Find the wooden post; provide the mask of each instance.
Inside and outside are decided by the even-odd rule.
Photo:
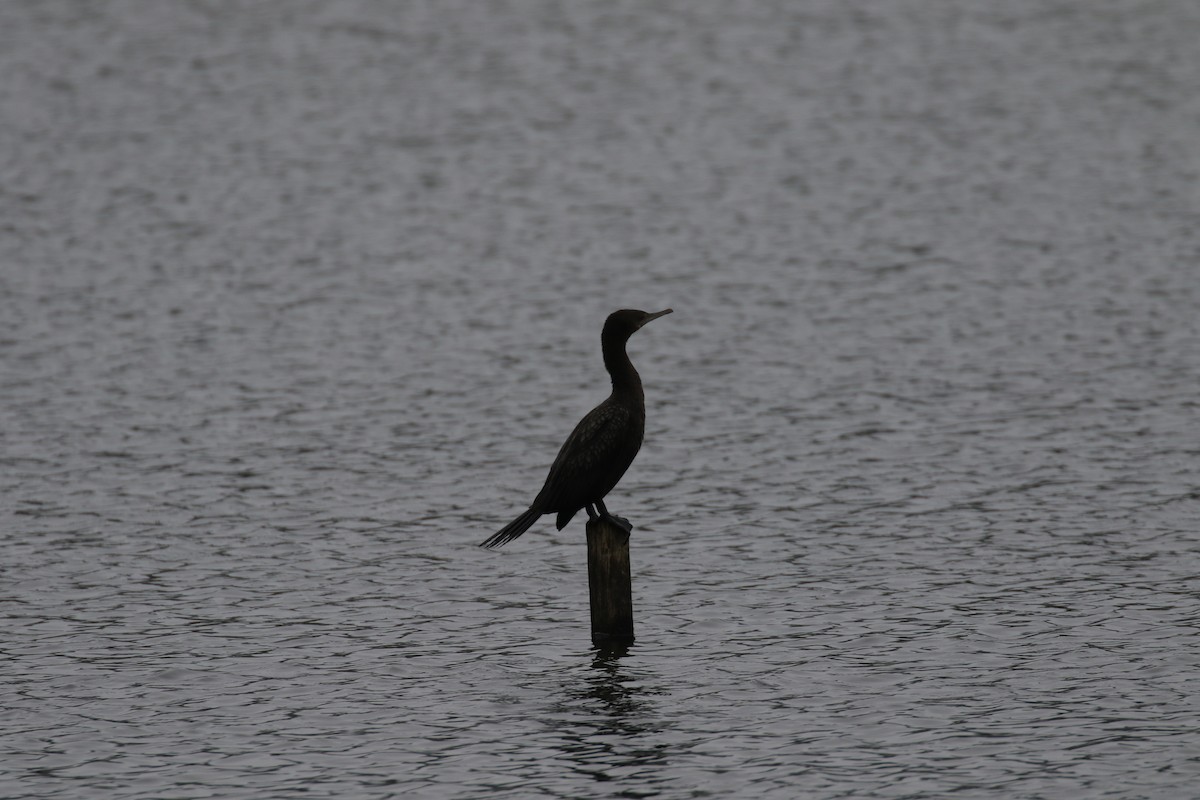
[[[629,533],[604,518],[588,520],[586,531],[588,551],[588,568],[592,638],[593,644],[599,647],[626,645],[634,640],[629,549]]]

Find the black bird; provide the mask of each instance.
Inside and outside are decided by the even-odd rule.
[[[602,333],[603,361],[612,381],[612,393],[580,421],[563,445],[551,467],[544,485],[527,510],[481,545],[488,548],[500,546],[520,536],[543,514],[557,513],[556,526],[560,531],[581,508],[586,508],[590,518],[605,517],[630,532],[632,527],[627,520],[609,514],[602,501],[624,474],[638,453],[643,440],[645,418],[644,395],[641,380],[626,352],[625,346],[630,336],[651,320],[673,312],[671,308],[653,313],[627,309],[614,312],[606,320]]]

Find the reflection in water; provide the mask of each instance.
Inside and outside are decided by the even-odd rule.
[[[561,699],[551,707],[547,720],[561,738],[561,748],[576,770],[601,782],[637,775],[644,781],[654,778],[652,768],[661,767],[666,761],[671,748],[660,735],[664,729],[663,718],[652,699],[667,692],[649,685],[645,677],[635,674],[621,663],[633,646],[627,645],[597,649],[588,669],[583,675],[572,673],[572,679],[564,685]]]
[[[621,669],[621,659],[628,654],[631,644],[604,647],[596,650],[586,684],[586,690],[579,693],[579,697],[598,702],[593,704],[611,720],[614,727],[626,722],[638,727],[640,718],[644,718],[648,705],[643,698],[648,693],[644,688],[628,677],[626,672]]]

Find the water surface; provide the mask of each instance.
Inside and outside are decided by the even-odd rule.
[[[1200,82],[1199,15],[1193,3],[1028,2],[991,7],[941,3],[307,3],[7,3],[0,7],[0,209],[0,512],[3,720],[0,795],[16,798],[460,797],[1181,798],[1200,780],[1197,442]],[[524,508],[573,422],[606,393],[598,336],[605,314],[621,306],[676,309],[630,343],[647,388],[648,443],[608,505],[632,521],[637,643],[625,654],[590,648],[582,522],[556,533],[549,519],[497,553],[474,547]]]

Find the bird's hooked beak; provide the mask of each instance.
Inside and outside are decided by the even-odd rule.
[[[655,319],[674,312],[669,308],[658,312],[650,313],[646,315],[639,325],[639,329],[651,321]]]

